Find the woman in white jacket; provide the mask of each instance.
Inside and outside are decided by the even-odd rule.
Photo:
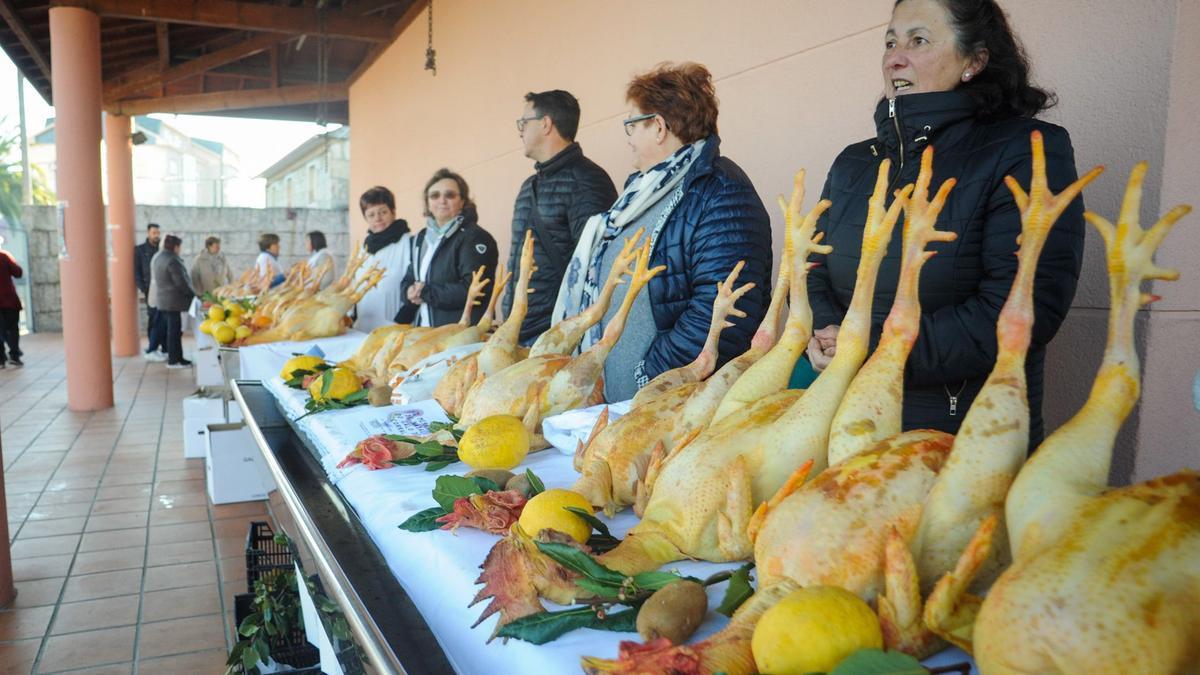
[[[385,270],[385,276],[377,286],[368,292],[357,305],[355,328],[366,333],[377,327],[393,323],[393,318],[403,303],[401,282],[410,264],[409,228],[407,222],[395,217],[395,198],[390,190],[381,186],[369,188],[360,198],[360,207],[369,231],[363,245],[369,257],[358,271],[359,276],[374,265]]]
[[[326,238],[323,232],[316,230],[306,233],[307,249],[310,255],[307,261],[308,267],[314,272],[326,264],[325,270],[319,282],[319,288],[323,290],[330,285],[336,277],[335,266],[332,255],[328,250]]]

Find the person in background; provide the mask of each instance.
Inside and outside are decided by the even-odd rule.
[[[409,266],[411,251],[409,244],[409,227],[406,221],[396,217],[394,195],[387,187],[375,186],[365,191],[360,198],[360,208],[368,231],[362,247],[369,256],[356,273],[356,278],[372,267],[378,267],[386,272],[380,283],[366,293],[355,307],[355,329],[368,332],[378,327],[390,324],[403,303],[401,282]]]
[[[473,272],[483,265],[486,276],[494,279],[499,252],[493,236],[478,225],[476,206],[470,198],[468,185],[461,175],[442,167],[427,181],[423,195],[425,205],[426,227],[412,238],[411,263],[400,286],[405,300],[394,319],[398,323],[414,323],[419,326],[438,326],[457,322],[461,319]],[[486,299],[472,310],[471,321],[478,322],[486,309]]]
[[[260,251],[255,263],[259,278],[265,281],[269,281],[268,287],[274,287],[283,281],[285,277],[283,270],[278,260],[280,249],[280,237],[273,233],[264,233],[259,237],[258,244]]]
[[[148,223],[146,241],[134,247],[134,268],[135,284],[141,293],[143,301],[147,307],[147,333],[148,345],[143,355],[147,360],[158,361],[166,360],[164,335],[156,306],[150,301],[152,284],[151,263],[152,259],[159,249],[161,233],[160,225],[154,223]]]
[[[332,283],[335,277],[334,262],[331,254],[327,249],[326,237],[323,232],[314,230],[306,234],[306,246],[310,255],[306,263],[311,270],[315,271],[323,264],[328,265],[320,279],[319,288],[324,289]]]
[[[164,237],[161,250],[152,260],[152,272],[156,287],[156,301],[164,322],[168,355],[167,368],[185,368],[191,366],[191,362],[183,358],[182,345],[182,313],[188,310],[195,295],[190,283],[190,277],[181,257],[181,239],[175,235],[169,234]]]
[[[24,365],[20,357],[24,355],[19,346],[19,320],[22,304],[17,294],[13,280],[23,276],[23,270],[11,253],[3,249],[4,238],[0,236],[0,369],[6,368],[6,362],[18,367]],[[7,344],[7,358],[4,352]]]
[[[626,91],[629,113],[623,123],[635,168],[618,200],[607,211],[589,219],[571,261],[553,313],[557,321],[591,305],[627,238],[642,227],[654,245],[649,266],[666,266],[633,302],[625,329],[605,363],[605,396],[608,401],[628,400],[651,379],[665,371],[691,362],[701,351],[709,329],[717,287],[740,261],[746,262],[737,284],[754,283],[755,287],[738,301],[738,308],[747,314],[720,333],[718,366],[749,348],[752,335],[765,314],[771,288],[771,233],[769,217],[750,179],[736,163],[721,154],[717,125],[718,103],[710,72],[702,65],[694,63],[664,63],[630,81]],[[583,348],[595,343],[619,307],[628,285],[618,286],[605,319],[584,337]]]
[[[192,288],[198,296],[202,296],[214,289],[229,283],[232,279],[231,271],[225,257],[221,252],[221,239],[215,236],[208,236],[205,241],[205,248],[195,257],[191,270]]]
[[[997,353],[996,322],[1016,275],[1020,211],[1003,179],[1011,175],[1021,186],[1029,186],[1032,170],[1031,131],[1040,131],[1044,138],[1048,186],[1055,194],[1077,179],[1071,139],[1066,129],[1034,118],[1054,103],[1054,96],[1030,83],[1030,66],[1001,8],[992,0],[901,0],[894,5],[882,56],[884,95],[875,108],[876,136],[843,149],[829,172],[822,195],[834,203],[817,224],[834,253],[811,257],[818,265],[809,273],[808,287],[816,331],[806,351],[814,369],[821,371],[836,352],[838,330],[853,293],[868,202],[881,161],[891,158],[893,187],[916,181],[923,149],[934,146],[932,191],[950,177],[958,178],[937,221],[937,229],[957,233],[956,241],[931,244],[937,255],[923,265],[920,282],[921,325],[905,370],[903,429],[933,428],[954,434],[994,365]],[[1083,198],[1077,198],[1058,219],[1040,256],[1034,288],[1035,321],[1026,366],[1031,442],[1034,449],[1043,437],[1042,402],[1045,347],[1057,331],[1071,305],[1081,269],[1084,241]],[[895,233],[879,273],[873,306],[872,348],[895,298],[903,239]]]
[[[568,262],[588,218],[608,208],[617,197],[611,178],[601,167],[586,157],[575,137],[580,117],[580,108],[575,96],[562,90],[526,94],[524,110],[516,123],[524,148],[525,156],[535,161],[535,174],[527,178],[521,186],[514,206],[510,255],[508,268],[514,280],[506,290],[502,304],[505,316],[510,313],[522,246],[527,231],[533,231],[535,270],[529,287],[540,291],[530,296],[528,311],[520,332],[521,343],[529,344],[549,328],[556,292],[565,275]]]

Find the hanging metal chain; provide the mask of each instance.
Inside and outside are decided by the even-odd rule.
[[[436,52],[433,47],[433,1],[429,0],[428,7],[428,39],[425,64],[424,68],[431,71],[436,77]]]

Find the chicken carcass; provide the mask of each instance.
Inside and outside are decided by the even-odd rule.
[[[1191,211],[1186,205],[1174,208],[1148,230],[1141,229],[1139,218],[1145,162],[1134,167],[1116,227],[1091,211],[1085,216],[1099,231],[1106,246],[1111,298],[1107,345],[1101,366],[1086,403],[1074,417],[1048,437],[1015,479],[1004,506],[1014,560],[981,603],[966,593],[966,587],[986,557],[991,533],[983,528],[953,574],[940,581],[925,610],[926,621],[942,635],[973,652],[982,673],[1188,673],[1200,671],[1200,614],[1195,609],[1200,600],[1200,474],[1191,469],[1126,487],[1106,488],[1116,434],[1138,400],[1140,376],[1134,334],[1136,312],[1157,298],[1140,290],[1144,280],[1174,280],[1179,272],[1156,266],[1152,257],[1176,221]]]
[[[340,335],[347,329],[347,314],[359,300],[383,278],[384,271],[376,268],[368,271],[351,285],[332,293],[323,292],[312,298],[296,302],[271,326],[248,337],[243,344],[251,345],[284,340],[297,341]]]

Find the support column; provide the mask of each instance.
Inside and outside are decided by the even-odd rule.
[[[0,520],[0,608],[6,608],[15,598],[16,593],[13,581],[13,573],[11,563],[11,553],[9,543],[8,523],[7,518]],[[3,469],[3,458],[2,441],[0,441],[0,512],[7,514]]]
[[[113,341],[116,357],[129,357],[138,355],[140,348],[138,329],[139,317],[137,290],[134,282],[133,261],[136,228],[132,171],[131,118],[127,116],[105,114],[105,136],[108,190],[108,206],[107,219],[111,241],[111,256],[109,262],[109,276],[111,284],[111,304]]]
[[[101,190],[100,159],[102,88],[100,70],[99,17],[90,11],[73,7],[51,7],[49,15],[56,139],[57,193],[63,215],[65,254],[60,259],[63,328],[66,356],[68,408],[77,412],[113,407],[113,392],[107,280],[107,246]]]

